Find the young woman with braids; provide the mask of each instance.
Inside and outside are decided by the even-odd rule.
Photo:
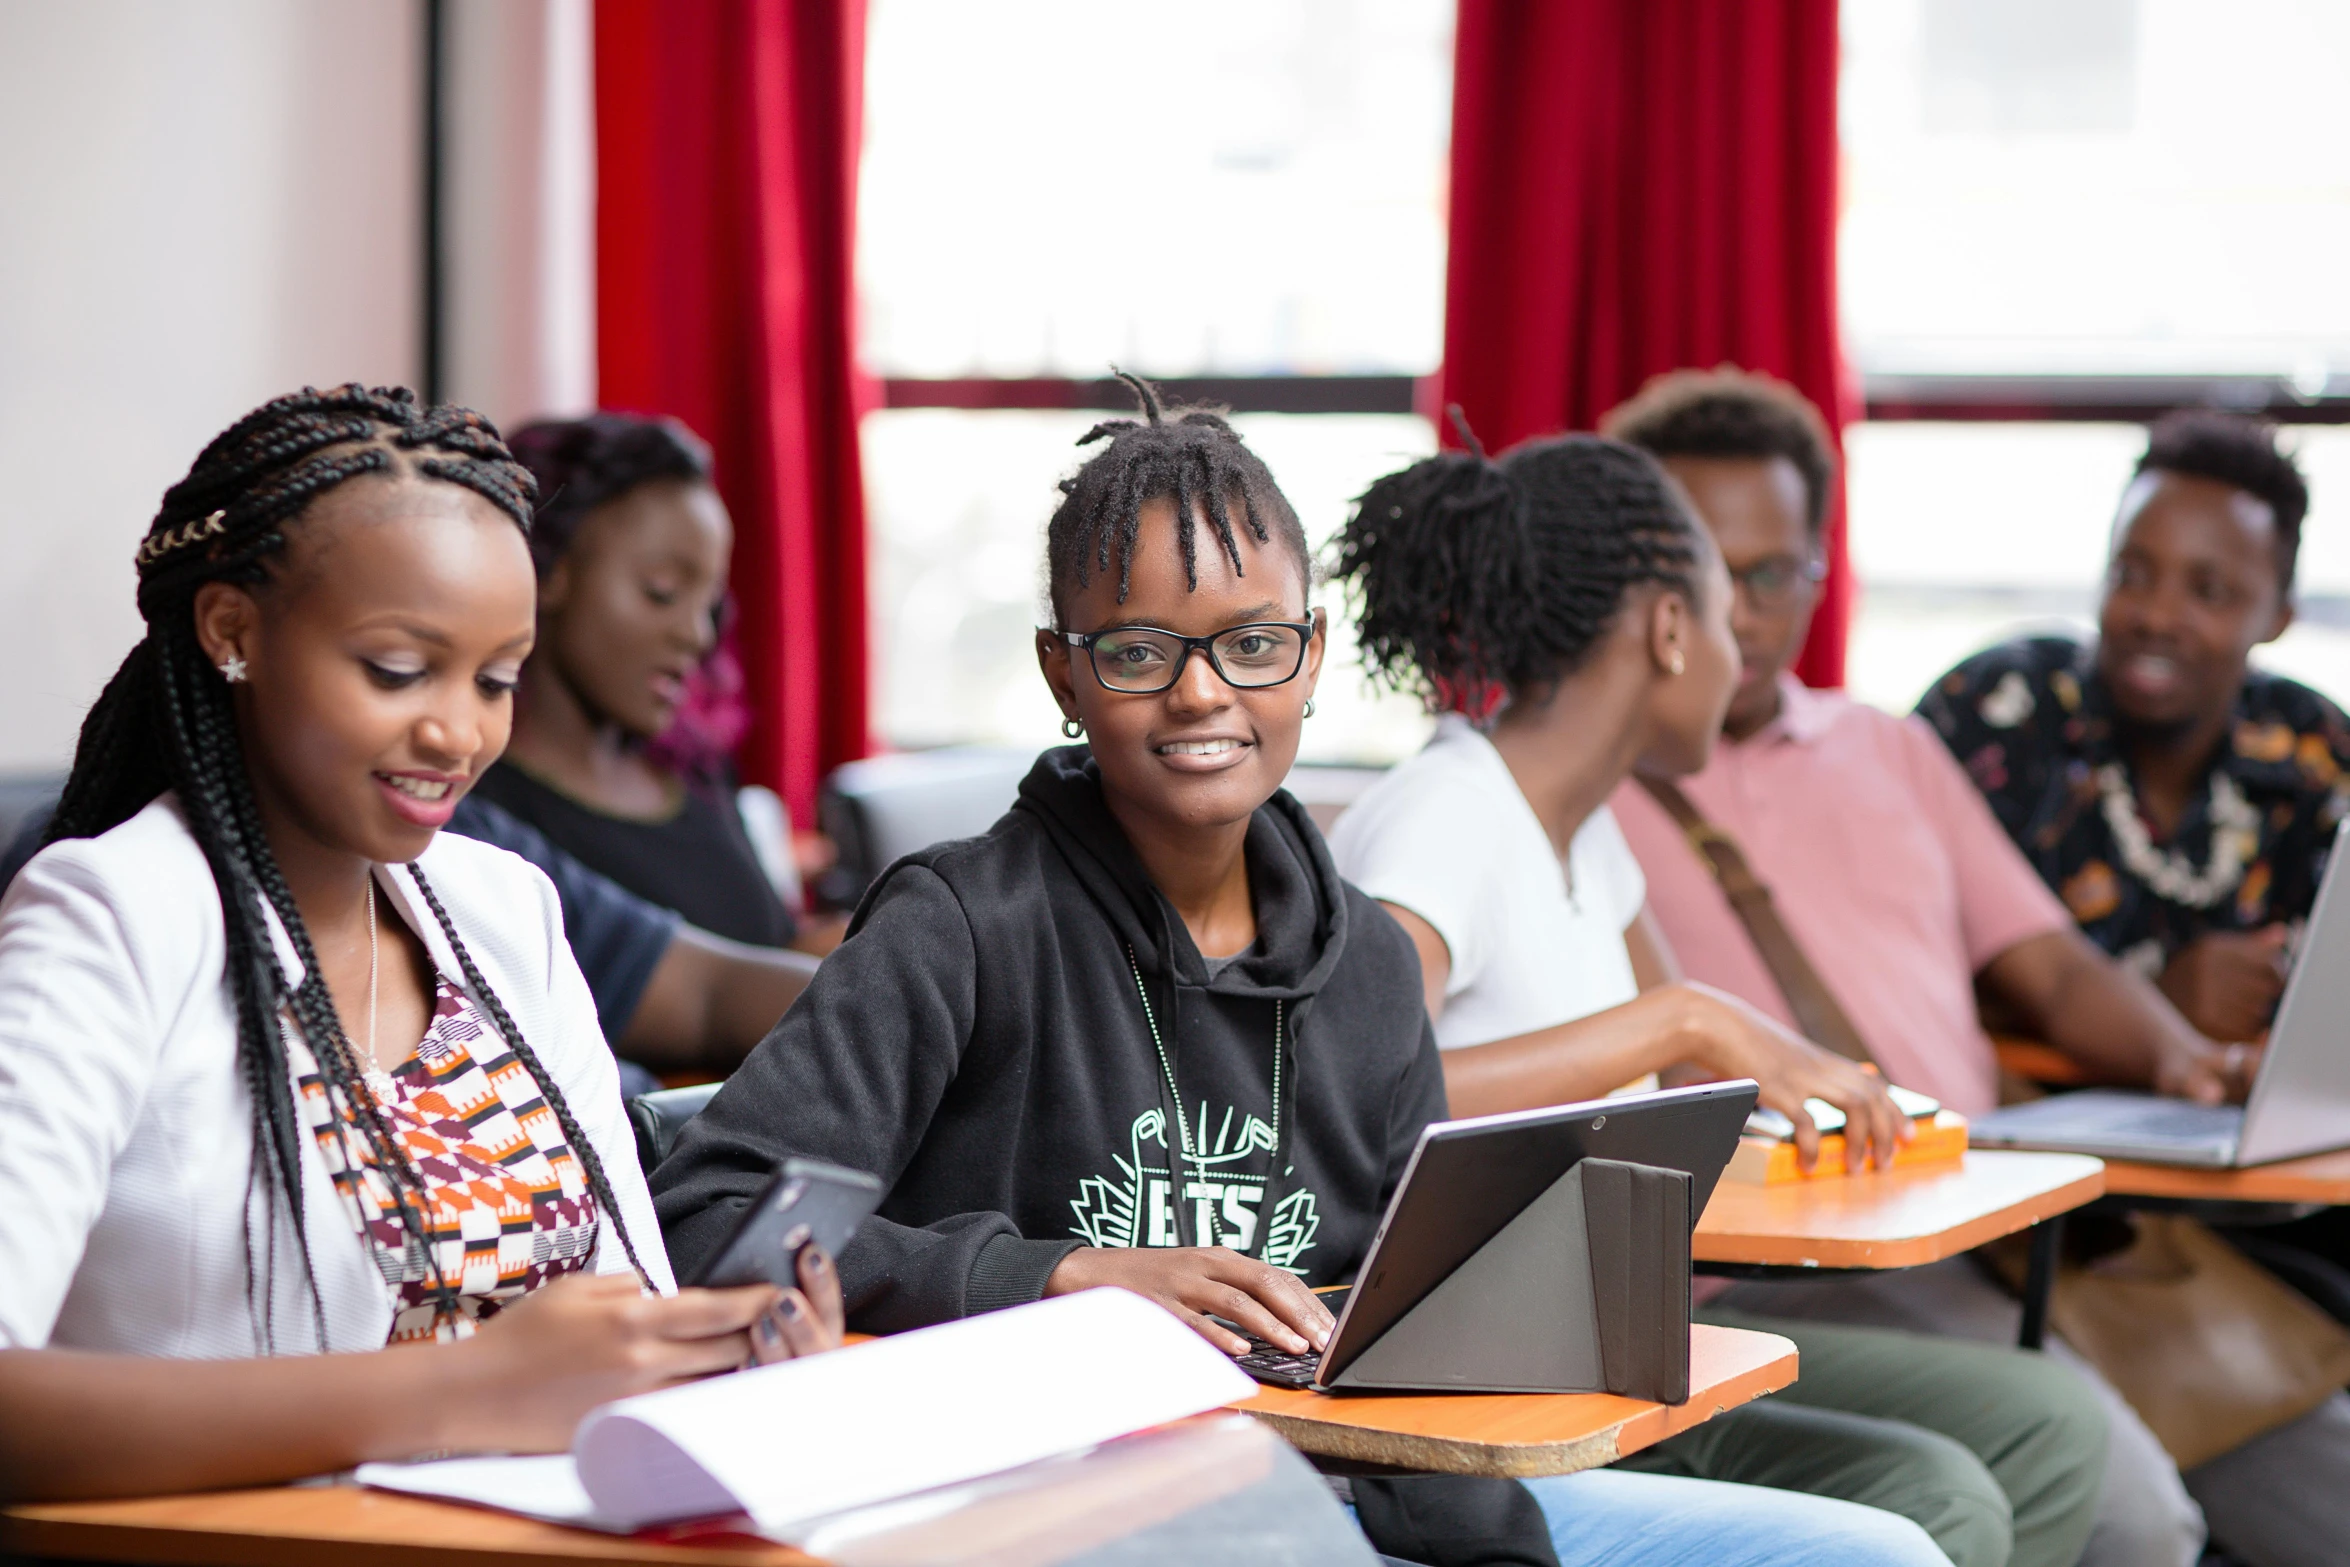
[[[839,1307],[826,1268],[780,1298],[771,1288],[674,1294],[604,1045],[546,880],[508,854],[437,830],[506,741],[512,686],[533,637],[529,478],[479,416],[353,385],[272,401],[216,438],[167,497],[136,557],[145,635],[92,708],[50,838],[0,904],[0,1450],[0,1494],[15,1498],[134,1493],[271,1481],[426,1451],[560,1449],[585,1410],[610,1398],[835,1341]]]
[[[1010,812],[985,835],[910,855],[879,880],[800,1000],[693,1123],[653,1179],[671,1252],[687,1265],[707,1253],[785,1150],[877,1171],[889,1194],[839,1261],[852,1323],[878,1332],[907,1329],[1095,1285],[1120,1285],[1156,1301],[1229,1353],[1247,1347],[1218,1317],[1296,1352],[1325,1342],[1334,1323],[1308,1286],[1345,1282],[1359,1265],[1422,1127],[1444,1114],[1443,1084],[1408,938],[1372,902],[1340,879],[1307,813],[1282,791],[1320,670],[1325,641],[1303,532],[1270,473],[1218,415],[1167,410],[1138,382],[1145,417],[1101,424],[1047,531],[1050,627],[1037,633],[1038,662],[1078,744],[1041,756]],[[1913,1525],[1869,1508],[1742,1487],[1603,1471],[1536,1483],[1432,1481],[1498,1507],[1474,1532],[1525,1530],[1567,1563],[1941,1563]],[[1410,1556],[1385,1483],[1356,1482],[1365,1524],[1382,1548]]]
[[[1361,645],[1373,670],[1448,712],[1430,746],[1373,786],[1336,824],[1335,862],[1411,935],[1455,1112],[1495,1113],[1598,1096],[1650,1072],[1753,1078],[1812,1146],[1807,1097],[1836,1103],[1879,1156],[1892,1152],[1897,1116],[1874,1080],[1721,991],[1682,982],[1646,907],[1644,878],[1605,802],[1636,767],[1682,776],[1704,766],[1739,677],[1728,574],[1713,539],[1651,456],[1608,439],[1567,435],[1523,445],[1493,461],[1478,451],[1435,457],[1373,484],[1337,544],[1336,573],[1356,594]],[[1716,1311],[1710,1319],[1787,1333],[1802,1349],[1803,1377],[1787,1394],[1739,1409],[1627,1461],[1646,1474],[1703,1476],[1866,1502],[1916,1520],[1957,1567],[2070,1567],[2094,1524],[2107,1430],[2094,1394],[2068,1371],[2020,1351],[1886,1331],[1738,1319]]]

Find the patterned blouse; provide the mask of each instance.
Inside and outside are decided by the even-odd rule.
[[[287,1030],[301,1109],[354,1226],[365,1238],[396,1303],[389,1342],[463,1338],[504,1305],[555,1277],[585,1268],[595,1252],[599,1217],[586,1178],[533,1078],[468,995],[436,976],[433,1016],[414,1054],[392,1072],[389,1111],[395,1134],[424,1179],[427,1234],[442,1275],[456,1289],[456,1311],[441,1309],[424,1252],[406,1233],[390,1190],[346,1105],[338,1118],[314,1059],[293,1029]]]
[[[1918,707],[1968,772],[2007,831],[2093,941],[2149,975],[2200,934],[2305,922],[2314,902],[2328,852],[2350,797],[2350,726],[2334,703],[2294,681],[2251,670],[2237,698],[2235,729],[2169,841],[2152,841],[2114,733],[2109,697],[2095,668],[2095,644],[2041,636],[2000,645],[1964,661],[1931,688]]]

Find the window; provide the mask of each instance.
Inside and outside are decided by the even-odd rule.
[[[2350,433],[2326,422],[2350,417],[2350,295],[2336,281],[2350,234],[2350,143],[2335,133],[2333,106],[2350,80],[2350,10],[2325,0],[2210,6],[2191,0],[1872,0],[1843,8],[1846,195],[1840,258],[1847,350],[1864,378],[1871,419],[1847,431],[1851,543],[1862,592],[1848,665],[1855,694],[1899,711],[1966,652],[2036,625],[2090,625],[2113,510],[2143,441],[2142,421],[2170,405],[2219,402],[2288,419],[2314,494],[2301,563],[2301,620],[2261,661],[2334,693],[2350,693]]]
[[[875,0],[870,14],[866,140],[860,187],[861,340],[868,367],[884,378],[888,406],[865,419],[864,444],[873,543],[876,731],[895,746],[1050,741],[1059,716],[1035,671],[1043,526],[1079,454],[1073,440],[1124,398],[1099,384],[1112,365],[1179,382],[1172,391],[1235,406],[1243,434],[1274,470],[1319,550],[1370,480],[1434,450],[1434,430],[1411,413],[1413,380],[1435,369],[1440,346],[1453,0],[1208,0],[1180,11],[1067,1],[1028,8],[1019,27],[962,0]],[[1337,633],[1304,744],[1310,759],[1389,759],[1410,753],[1428,728],[1415,703],[1368,691],[1332,594],[1322,594]]]

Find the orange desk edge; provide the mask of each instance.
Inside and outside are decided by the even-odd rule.
[[[2200,1168],[2107,1160],[2106,1190],[2112,1195],[2272,1203],[2350,1204],[2350,1149],[2342,1149],[2269,1164],[2227,1169]]]
[[[816,1560],[793,1548],[737,1535],[668,1540],[609,1535],[567,1528],[488,1510],[340,1484],[231,1491],[113,1501],[25,1505],[0,1513],[0,1550],[26,1555],[162,1564],[232,1564],[236,1567],[310,1567],[327,1560],[345,1567],[529,1567],[546,1567],[555,1562],[698,1563],[708,1567],[810,1567]]]
[[[1691,1399],[1678,1406],[1601,1394],[1332,1395],[1269,1387],[1235,1407],[1262,1420],[1304,1453],[1430,1471],[1519,1478],[1564,1474],[1604,1465],[1710,1420],[1718,1413],[1792,1384],[1797,1374],[1796,1346],[1776,1335],[1699,1324],[1692,1329]]]
[[[2083,1155],[1971,1149],[1962,1160],[1773,1186],[1719,1183],[1693,1236],[1692,1259],[1702,1262],[1854,1269],[1904,1269],[1952,1256],[2091,1202],[2108,1190],[2104,1163]]]

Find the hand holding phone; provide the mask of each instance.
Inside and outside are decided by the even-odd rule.
[[[786,1160],[759,1195],[746,1207],[728,1237],[686,1283],[692,1286],[716,1288],[767,1282],[789,1291],[801,1287],[800,1253],[812,1244],[828,1257],[836,1257],[882,1196],[881,1182],[869,1174],[822,1161],[795,1157]]]

